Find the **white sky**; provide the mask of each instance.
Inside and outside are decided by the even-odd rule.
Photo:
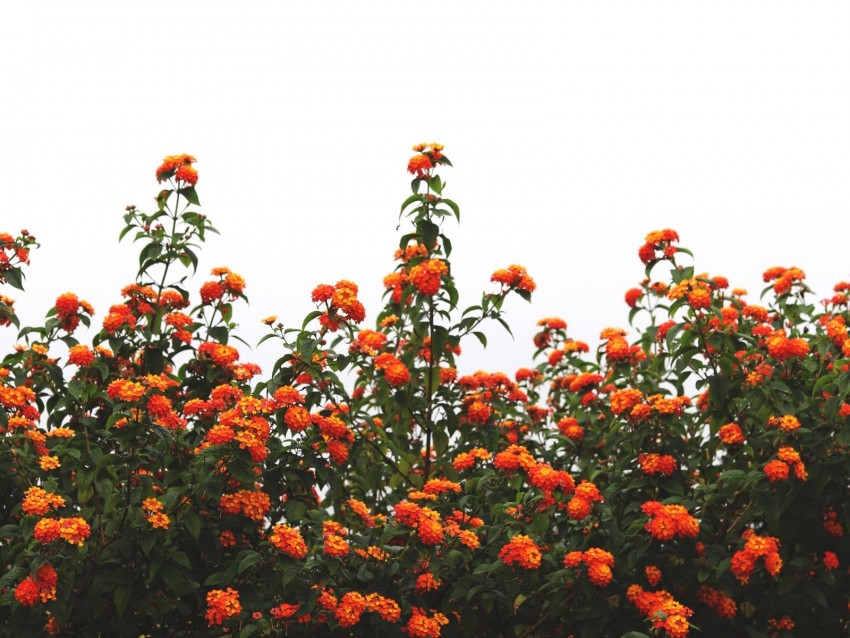
[[[523,263],[539,285],[531,307],[518,298],[506,305],[516,342],[492,326],[490,349],[466,342],[460,370],[499,369],[509,373],[530,362],[535,321],[544,316],[563,316],[573,337],[594,343],[602,327],[627,324],[623,293],[643,277],[636,251],[647,231],[672,226],[695,253],[697,269],[725,275],[757,301],[762,269],[775,265],[803,267],[820,299],[849,274],[847,222],[850,203],[850,8],[847,3],[733,2],[405,2],[361,2],[73,2],[5,3],[0,12],[0,230],[30,229],[42,243],[27,274],[28,293],[8,290],[24,323],[38,322],[58,294],[70,289],[96,305],[98,324],[135,272],[136,248],[116,243],[125,204],[153,209],[154,169],[166,154],[189,152],[197,157],[202,208],[223,234],[208,243],[200,269],[226,265],[247,278],[251,306],[236,309],[243,336],[254,343],[264,331],[259,319],[274,313],[292,327],[310,310],[309,293],[317,283],[347,278],[358,282],[371,322],[378,313],[382,276],[391,271],[398,206],[410,191],[406,163],[415,142],[440,141],[456,167],[443,171],[447,194],[461,205],[461,227],[449,227],[462,306],[477,302],[494,269]],[[242,356],[268,368],[279,352],[266,348]],[[3,350],[14,341],[10,329],[0,333]]]

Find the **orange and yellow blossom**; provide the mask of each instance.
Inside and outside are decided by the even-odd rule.
[[[207,609],[205,616],[209,626],[220,625],[228,619],[240,614],[242,610],[238,591],[230,587],[224,590],[212,590],[206,595]]]
[[[509,566],[518,565],[528,570],[540,568],[542,558],[542,554],[539,547],[529,536],[520,534],[515,536],[506,544],[501,548],[498,557]]]

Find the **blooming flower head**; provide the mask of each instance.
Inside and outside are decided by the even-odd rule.
[[[499,553],[499,558],[508,565],[518,565],[528,570],[540,568],[542,557],[540,549],[532,539],[526,535],[516,535],[506,544],[502,548]]]
[[[494,272],[491,277],[491,282],[495,282],[501,284],[503,294],[511,290],[516,290],[528,293],[534,292],[536,288],[536,284],[533,279],[529,276],[525,268],[519,265],[510,265],[505,269],[501,269]]]
[[[192,186],[197,182],[197,172],[191,167],[197,160],[189,154],[182,154],[180,155],[166,156],[163,160],[162,164],[156,169],[156,177],[159,183],[174,176]]]
[[[230,587],[224,590],[215,589],[208,592],[206,597],[207,609],[205,616],[209,626],[220,625],[230,618],[239,615],[242,610],[238,591]]]

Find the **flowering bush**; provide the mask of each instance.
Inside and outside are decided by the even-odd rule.
[[[770,268],[760,306],[721,277],[697,273],[673,229],[649,233],[638,252],[646,277],[625,295],[634,337],[621,328],[605,328],[597,350],[567,336],[567,322],[553,317],[540,320],[532,366],[514,372],[457,373],[463,343],[472,336],[486,345],[486,325],[504,322],[501,309],[511,293],[529,300],[536,283],[521,265],[498,268],[480,302],[461,311],[452,273],[449,227],[460,217],[458,205],[444,197],[439,169],[450,164],[439,144],[421,144],[408,164],[412,189],[399,214],[407,226],[385,281],[385,302],[369,329],[355,282],[318,283],[311,294],[317,308],[296,328],[265,318],[282,355],[266,376],[235,347],[234,307],[245,298],[246,281],[227,268],[217,268],[194,296],[186,285],[211,224],[199,209],[193,156],[170,156],[155,172],[162,186],[154,213],[127,208],[122,234],[141,244],[139,269],[89,344],[73,335],[96,311],[70,291],[59,296],[43,325],[21,328],[18,347],[0,364],[0,625],[3,635],[195,635],[554,636],[688,636],[699,627],[703,635],[844,635],[848,630],[850,384],[849,283],[839,283],[833,296],[815,306],[799,268]],[[0,282],[20,289],[35,237],[23,230],[18,237],[0,233]],[[18,326],[12,299],[0,295],[0,324]]]

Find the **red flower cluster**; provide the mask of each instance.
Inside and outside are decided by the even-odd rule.
[[[81,300],[73,293],[67,292],[59,296],[56,301],[54,308],[60,328],[66,332],[71,333],[78,327],[82,317],[90,316],[94,314],[94,309],[88,302]],[[88,319],[85,319],[87,325]]]
[[[29,575],[15,587],[15,598],[22,606],[32,606],[40,602],[45,602],[56,600],[56,587],[58,580],[58,576],[54,568],[48,564],[44,564],[36,572],[35,577]]]
[[[641,261],[646,264],[658,259],[656,251],[661,250],[663,254],[662,258],[670,258],[674,256],[678,250],[672,243],[679,241],[679,236],[677,232],[671,229],[665,229],[663,230],[650,232],[645,238],[645,242],[640,248],[638,252]]]

